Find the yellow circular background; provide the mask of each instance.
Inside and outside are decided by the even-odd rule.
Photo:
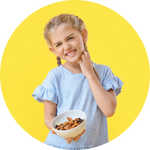
[[[32,14],[28,17],[19,25],[10,38],[3,54],[1,65],[1,82],[2,92],[7,106],[10,112],[18,124],[29,134],[38,140],[44,142],[48,133],[49,132],[44,123],[44,110],[43,103],[39,103],[31,96],[35,88],[42,83],[49,71],[55,67],[57,68],[55,56],[49,50],[43,35],[43,30],[49,19],[61,13],[69,13],[74,14],[83,19],[87,28],[89,37],[87,43],[91,58],[94,62],[110,66],[114,74],[120,78],[124,83],[122,91],[117,98],[117,107],[115,115],[108,119],[108,128],[109,140],[112,140],[124,132],[134,121],[140,112],[146,99],[149,86],[149,63],[145,48],[140,38],[134,29],[125,19],[115,12],[108,8],[96,3],[84,1],[64,1],[62,2],[57,2],[42,8]]]

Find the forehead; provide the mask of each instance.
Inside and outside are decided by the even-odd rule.
[[[52,44],[53,44],[62,40],[68,36],[69,35],[73,33],[74,34],[79,34],[79,31],[75,30],[77,29],[74,29],[68,25],[62,24],[60,25],[51,31],[49,38],[50,38]]]

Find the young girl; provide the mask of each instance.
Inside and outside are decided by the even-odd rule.
[[[51,19],[47,24],[44,30],[44,36],[49,46],[50,51],[57,56],[57,62],[58,66],[50,71],[47,76],[43,83],[36,88],[32,96],[38,101],[44,103],[44,112],[45,124],[50,131],[45,142],[48,145],[63,149],[86,149],[96,147],[108,142],[107,117],[111,117],[115,112],[117,102],[116,101],[116,97],[120,92],[123,84],[121,80],[113,74],[111,70],[108,66],[104,65],[100,65],[95,63],[91,61],[89,53],[88,53],[86,44],[88,35],[86,28],[82,20],[76,16],[69,14],[61,14]],[[81,110],[85,112],[87,116],[87,122],[86,129],[80,134],[74,138],[63,138],[55,134],[51,127],[51,123],[54,118],[61,113],[68,110],[73,110],[71,109],[76,109]],[[61,59],[67,61],[63,64],[61,64]]]

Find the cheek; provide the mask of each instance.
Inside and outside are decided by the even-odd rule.
[[[78,49],[83,50],[84,49],[84,45],[82,41],[83,40],[78,39],[80,40],[75,41],[75,43],[74,43]]]
[[[61,47],[57,52],[58,55],[62,55],[62,52]]]

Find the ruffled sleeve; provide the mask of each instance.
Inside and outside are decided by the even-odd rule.
[[[41,85],[37,86],[32,95],[38,102],[44,102],[44,100],[48,100],[53,102],[57,104],[58,103],[58,99],[56,86],[56,82],[55,82],[56,80],[54,75],[52,74],[54,73],[49,72],[47,76]]]
[[[115,91],[116,95],[116,96],[121,92],[122,86],[124,83],[120,80],[121,79],[116,76],[114,76],[114,75],[110,68],[107,66],[107,70],[106,68],[104,75],[105,77],[103,81],[102,85],[105,89],[105,90],[109,91],[107,90],[112,89]]]
[[[38,102],[44,102],[44,100],[48,100],[53,102],[57,104],[58,103],[57,98],[57,97],[56,93],[55,93],[44,87],[42,86],[44,85],[39,85],[35,90],[32,95]]]

